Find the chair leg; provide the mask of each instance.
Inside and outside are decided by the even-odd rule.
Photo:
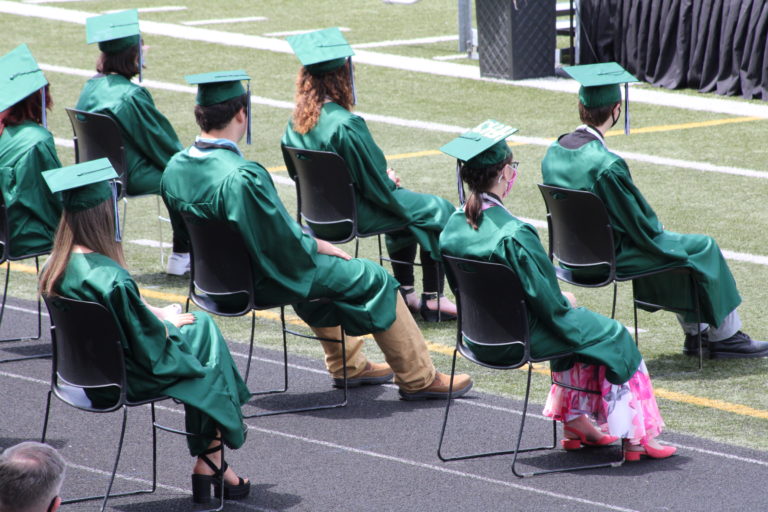
[[[255,331],[255,311],[252,311],[251,314],[252,319],[251,324],[251,330],[249,348],[248,358],[245,376],[245,381],[247,384],[249,377],[250,369],[252,360],[252,356],[254,343]]]
[[[616,307],[617,301],[617,291],[618,285],[616,280],[614,280],[613,283],[613,299],[612,308],[611,319],[615,318]]]
[[[41,439],[41,443],[45,443],[50,412],[52,390],[49,389],[47,393],[46,406],[44,418],[44,422],[42,434]]]
[[[286,326],[285,320],[284,307],[281,307],[281,324],[283,332],[284,382],[284,388],[281,390],[274,390],[251,393],[251,397],[269,394],[274,394],[284,392],[288,390],[288,372],[287,349],[287,334],[309,339],[314,339],[322,341],[340,342],[342,349],[342,359],[344,362],[342,370],[343,374],[343,397],[342,401],[323,405],[263,412],[242,416],[247,419],[250,418],[319,410],[338,408],[347,406],[348,400],[348,378],[346,360],[346,336],[342,327],[341,332],[341,340],[327,339],[318,338],[290,330]]]
[[[0,343],[4,342],[35,341],[41,339],[42,331],[42,301],[38,292],[37,297],[37,332],[35,336],[31,337],[21,337],[4,339],[0,339]],[[7,261],[6,273],[4,289],[2,301],[0,305],[0,326],[2,323],[6,303],[8,283],[9,283],[10,261]],[[16,357],[0,360],[0,363],[12,362],[33,359],[51,357],[51,352],[36,355]],[[36,275],[39,275],[39,257],[35,255],[35,261]]]

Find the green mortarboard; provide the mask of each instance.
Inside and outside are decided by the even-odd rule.
[[[0,58],[0,111],[4,111],[47,85],[48,82],[26,44],[22,44]],[[45,106],[43,101],[43,112],[45,112]]]
[[[636,77],[627,71],[619,64],[615,62],[603,63],[564,67],[563,70],[580,83],[579,100],[586,108],[594,108],[612,105],[621,101],[621,94],[619,84],[625,83],[625,133],[629,135],[629,115],[628,82],[640,82]]]
[[[460,174],[461,162],[465,162],[468,167],[475,168],[482,168],[497,164],[503,161],[511,155],[511,151],[505,139],[519,130],[494,120],[489,119],[467,132],[454,139],[440,148],[442,152],[457,159],[456,174],[459,199],[460,203],[464,205],[464,190]]]
[[[286,39],[303,66],[307,68],[310,74],[322,74],[339,68],[345,64],[347,58],[354,55],[354,51],[337,27],[335,27],[286,37]]]
[[[189,84],[198,86],[196,101],[197,105],[208,106],[223,102],[242,95],[246,93],[246,89],[242,86],[242,80],[250,80],[249,74],[242,70],[234,71],[223,71],[197,74],[185,76],[185,79]]]
[[[247,107],[247,132],[246,143],[251,145],[251,122],[250,77],[244,70],[233,70],[231,71],[219,71],[185,76],[185,80],[190,84],[198,86],[196,104],[205,107],[224,102],[248,93]],[[248,81],[247,89],[242,86],[242,80]]]
[[[98,43],[101,51],[110,54],[120,53],[132,46],[140,44],[140,36],[138,12],[136,9],[86,18],[86,38],[88,44]]]
[[[109,182],[119,177],[107,158],[99,159],[43,172],[42,175],[48,186],[53,193],[62,192],[63,205],[66,210],[72,212],[78,212],[94,207],[108,199],[113,197],[113,187]]]
[[[474,168],[481,168],[496,164],[507,158],[512,153],[505,139],[519,130],[493,120],[487,120],[471,130],[463,134],[441,147],[440,151],[456,158]]]

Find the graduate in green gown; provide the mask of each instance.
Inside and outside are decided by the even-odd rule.
[[[438,196],[414,192],[401,186],[399,177],[387,164],[384,154],[376,144],[364,120],[351,112],[355,100],[354,83],[351,56],[355,54],[337,27],[288,37],[289,42],[302,63],[296,86],[296,108],[281,140],[284,145],[302,149],[335,152],[344,159],[350,171],[355,188],[359,229],[362,234],[407,227],[386,235],[388,253],[391,259],[413,263],[419,245],[423,275],[423,294],[420,302],[414,292],[414,274],[412,265],[392,263],[393,271],[411,311],[419,311],[426,321],[438,321],[438,299],[440,306],[440,320],[455,319],[455,305],[441,295],[444,282],[442,268],[439,262],[438,239],[440,232],[455,208],[450,202]],[[323,237],[322,226],[312,226],[318,236]]]
[[[173,157],[163,175],[161,186],[163,197],[170,210],[192,215],[198,222],[213,220],[226,223],[241,236],[251,256],[254,300],[258,304],[293,304],[297,313],[320,338],[340,339],[340,325],[349,336],[345,339],[349,385],[380,384],[390,381],[394,375],[401,397],[408,400],[448,397],[448,376],[435,370],[422,335],[398,292],[398,283],[379,265],[369,260],[352,258],[334,244],[308,236],[286,210],[279,197],[269,173],[259,164],[245,159],[237,144],[249,129],[248,94],[240,81],[250,79],[243,71],[222,71],[186,76],[187,82],[199,85],[194,115],[201,131],[194,144]],[[342,384],[344,362],[339,343],[322,342],[326,357],[326,365],[337,386]],[[370,363],[363,353],[360,335],[372,333],[388,364]],[[465,394],[473,384],[468,375],[461,375],[454,396]],[[324,297],[331,302],[309,301]]]
[[[199,435],[187,438],[190,454],[198,457],[193,472],[193,498],[197,503],[210,499],[211,486],[219,481],[223,471],[225,498],[236,499],[247,496],[251,484],[236,475],[226,464],[221,468],[222,443],[235,450],[244,444],[246,431],[242,419],[241,407],[251,396],[237,369],[221,333],[211,318],[204,313],[181,313],[180,304],[156,309],[145,302],[126,268],[122,247],[118,242],[117,191],[114,182],[106,181],[118,176],[105,158],[45,172],[44,177],[53,192],[63,191],[64,211],[56,235],[53,251],[41,275],[40,292],[50,298],[55,308],[57,296],[100,303],[112,314],[120,330],[125,360],[128,399],[135,401],[166,395],[185,403],[186,431]],[[109,393],[90,396],[94,400],[115,400]]]
[[[0,187],[7,210],[10,252],[6,255],[17,259],[23,256],[50,252],[54,234],[61,212],[61,203],[59,197],[50,192],[40,176],[42,171],[62,167],[56,151],[52,134],[45,127],[46,111],[51,109],[53,104],[48,83],[25,43],[0,58]]]
[[[631,336],[622,324],[584,308],[574,306],[575,298],[563,296],[552,265],[534,227],[519,220],[506,209],[502,201],[511,190],[517,177],[517,168],[503,132],[489,148],[474,131],[461,137],[450,147],[441,148],[462,161],[460,173],[470,192],[463,209],[454,213],[440,236],[440,247],[443,254],[464,258],[503,264],[515,271],[525,295],[528,312],[532,358],[543,358],[568,351],[575,354],[550,362],[557,381],[602,392],[598,395],[552,385],[544,414],[564,422],[564,448],[573,450],[583,445],[605,445],[622,438],[626,440],[627,460],[633,460],[645,455],[655,458],[666,458],[675,452],[674,448],[661,446],[656,439],[664,425],[658,410],[644,362]],[[502,364],[519,361],[519,348],[479,346],[467,340],[466,344],[480,360]],[[590,416],[610,435],[603,434],[590,422]]]
[[[167,118],[158,110],[149,91],[130,80],[142,71],[146,49],[139,33],[137,10],[130,10],[86,19],[87,43],[98,43],[101,52],[96,67],[98,74],[85,83],[75,108],[84,111],[106,114],[115,120],[119,126],[125,143],[127,195],[159,194],[159,185],[163,170],[172,156],[183,148],[174,129]],[[180,276],[189,271],[189,242],[180,219],[171,214],[170,218],[173,231],[173,251],[169,259],[167,273]]]
[[[698,356],[697,333],[700,329],[710,358],[743,358],[768,356],[768,343],[754,340],[740,330],[741,322],[736,308],[742,302],[735,281],[715,240],[705,235],[676,233],[664,229],[652,208],[634,183],[626,162],[607,148],[604,135],[618,120],[621,114],[621,92],[618,84],[637,80],[616,63],[607,63],[563,68],[583,84],[579,93],[579,112],[583,124],[573,132],[562,136],[550,146],[541,164],[543,182],[548,185],[592,192],[602,199],[610,216],[616,251],[617,274],[621,277],[643,272],[676,267],[692,268],[698,286],[703,325],[698,325],[694,312],[678,316],[685,333],[684,354]],[[636,298],[653,303],[692,310],[689,277],[665,274],[656,278],[652,277],[635,280]]]

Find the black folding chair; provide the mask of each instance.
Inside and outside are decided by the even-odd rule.
[[[450,456],[443,455],[443,445],[451,400],[447,400],[438,448],[438,456],[443,462],[512,454],[513,458],[511,469],[515,476],[522,477],[558,472],[620,466],[624,461],[623,449],[619,446],[621,457],[614,461],[595,464],[556,468],[526,473],[519,472],[516,467],[519,453],[556,449],[557,443],[557,430],[556,421],[552,421],[552,445],[520,448],[523,435],[529,400],[533,363],[552,360],[571,355],[570,351],[544,358],[536,358],[531,355],[528,318],[525,296],[518,278],[512,269],[500,264],[454,257],[443,254],[448,280],[457,300],[458,313],[457,339],[452,362],[449,396],[452,392],[458,354],[478,365],[491,369],[506,370],[528,367],[525,396],[515,449]],[[495,364],[480,360],[466,344],[467,340],[478,346],[519,351],[519,359],[508,364]],[[599,395],[599,391],[575,387],[552,380],[555,385]]]
[[[265,412],[244,416],[248,418],[342,407],[346,405],[348,393],[345,338],[342,328],[341,339],[320,338],[289,329],[285,321],[285,307],[289,304],[264,304],[255,302],[252,258],[240,235],[225,222],[203,219],[187,213],[181,213],[191,240],[191,265],[190,286],[186,306],[188,311],[190,300],[203,310],[219,316],[234,317],[251,313],[251,330],[249,351],[245,377],[247,383],[250,371],[254,342],[256,310],[280,308],[283,349],[283,387],[251,394],[255,396],[287,392],[288,386],[287,333],[302,338],[341,343],[343,361],[343,400],[329,404]]]
[[[590,191],[575,190],[539,184],[539,188],[546,204],[549,239],[549,256],[553,263],[558,278],[564,282],[583,287],[601,287],[613,283],[613,297],[611,319],[615,316],[618,281],[633,281],[634,324],[635,340],[639,344],[637,313],[638,306],[649,311],[666,310],[678,313],[695,313],[698,323],[702,323],[697,284],[692,269],[685,267],[668,268],[624,276],[617,276],[613,230],[608,213],[601,199]],[[652,303],[638,299],[636,292],[637,280],[645,278],[654,279],[662,278],[662,274],[668,276],[672,274],[683,274],[689,277],[692,309]],[[699,370],[703,367],[702,337],[700,331],[697,336],[699,351]]]
[[[2,325],[6,304],[9,281],[10,281],[10,270],[11,262],[18,261],[30,258],[34,258],[35,262],[35,274],[39,275],[39,257],[47,254],[51,251],[45,251],[20,255],[14,253],[13,241],[10,238],[10,229],[7,210],[3,194],[0,192],[0,264],[6,263],[5,281],[2,299],[0,306],[0,325]],[[39,294],[37,297],[37,330],[35,336],[23,336],[11,338],[0,339],[0,342],[34,341],[41,339],[42,310],[42,306]],[[16,357],[0,360],[0,363],[10,362],[30,359],[50,357],[51,353],[47,352],[42,354]]]
[[[127,195],[127,162],[125,152],[125,144],[121,130],[116,121],[108,115],[66,108],[67,113],[74,133],[73,137],[76,163],[107,157],[118,175],[119,191],[119,198],[123,200],[123,223],[122,229],[124,233],[127,215],[128,197],[140,197]],[[170,222],[169,218],[162,216],[160,196],[156,195],[161,266],[164,266],[163,237],[162,222]]]
[[[314,237],[336,244],[340,244],[355,240],[355,257],[359,256],[359,238],[376,236],[378,245],[379,263],[387,262],[416,266],[424,266],[420,263],[392,259],[383,255],[381,235],[401,231],[407,227],[404,225],[395,229],[373,232],[361,233],[358,228],[355,187],[346,163],[342,157],[332,152],[308,150],[281,145],[283,156],[289,175],[296,182],[297,200],[297,221]],[[440,266],[437,271],[439,279]],[[438,308],[438,321],[440,316]]]
[[[197,435],[158,424],[155,413],[155,403],[170,398],[164,395],[137,401],[128,400],[125,365],[120,331],[111,313],[101,304],[62,297],[44,297],[50,316],[53,356],[51,388],[48,392],[42,436],[42,443],[46,440],[52,394],[72,407],[88,412],[105,413],[122,410],[123,416],[116,456],[105,494],[64,500],[65,504],[96,500],[102,500],[101,510],[105,511],[109,498],[153,493],[157,487],[157,429],[187,436]],[[124,440],[128,408],[150,404],[152,421],[152,488],[111,494]],[[221,499],[218,508],[210,510],[222,510],[224,505],[223,478],[219,488]],[[222,450],[222,464],[225,455]]]

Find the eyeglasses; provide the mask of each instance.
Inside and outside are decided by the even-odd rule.
[[[519,161],[513,161],[508,164],[515,172],[517,170],[519,165]]]

